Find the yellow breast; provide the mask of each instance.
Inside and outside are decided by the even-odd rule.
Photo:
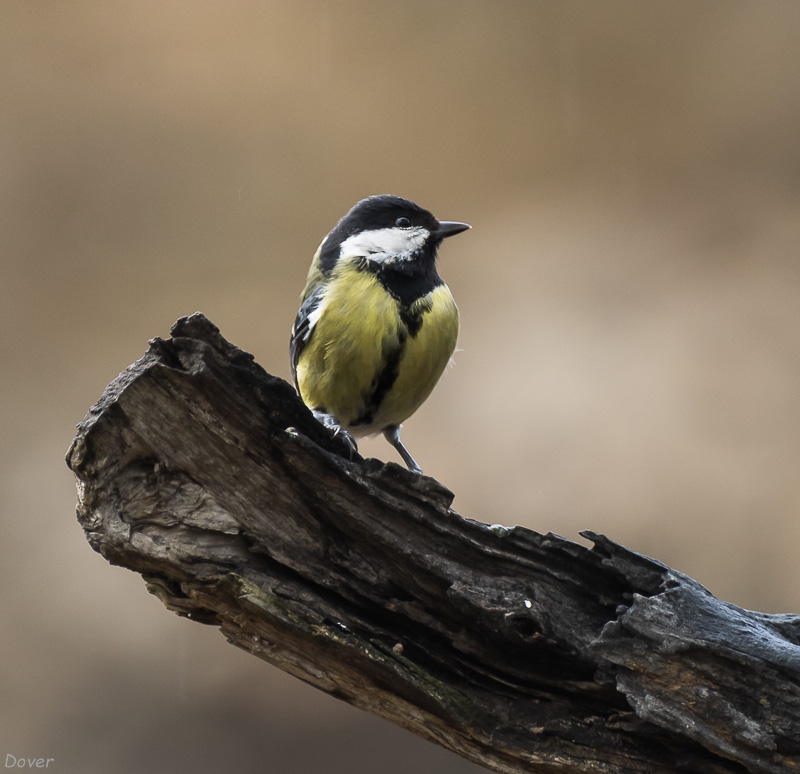
[[[456,345],[459,325],[458,311],[449,288],[445,285],[440,285],[429,294],[414,303],[410,311],[422,314],[421,325],[416,335],[409,335],[399,364],[398,375],[393,387],[382,404],[374,423],[376,431],[392,424],[399,424],[413,414],[429,396],[449,362]]]
[[[319,317],[308,344],[302,352],[297,365],[297,377],[301,396],[308,406],[335,414],[342,425],[356,435],[365,435],[402,422],[414,413],[429,395],[438,381],[455,348],[458,332],[458,311],[448,287],[442,284],[404,310],[380,285],[374,274],[342,266],[342,271],[332,279],[319,312]]]

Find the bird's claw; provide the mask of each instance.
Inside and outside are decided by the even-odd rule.
[[[353,436],[347,431],[343,429],[337,417],[332,414],[316,410],[311,410],[314,417],[327,429],[331,432],[332,437],[340,436],[348,446],[350,450],[350,458],[352,459],[354,454],[358,452],[358,446]]]

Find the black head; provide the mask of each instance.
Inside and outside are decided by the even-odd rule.
[[[437,249],[443,238],[470,228],[467,224],[451,222],[440,222],[429,211],[406,199],[392,195],[370,196],[358,202],[339,222],[326,238],[323,244],[320,256],[321,270],[327,274],[343,254],[343,250],[363,255],[385,263],[406,262],[419,260],[434,261]]]
[[[433,232],[437,227],[439,222],[431,213],[407,199],[392,195],[379,195],[366,198],[358,202],[338,223],[335,232],[340,230],[344,238],[360,231],[398,227],[421,226]]]

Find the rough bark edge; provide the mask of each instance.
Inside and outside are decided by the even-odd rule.
[[[267,374],[245,353],[228,343],[207,319],[198,314],[177,321],[170,340],[153,339],[149,352],[112,382],[80,426],[67,458],[79,484],[78,516],[91,545],[113,563],[138,571],[170,610],[219,627],[231,642],[340,698],[391,720],[495,771],[665,772],[677,770],[779,772],[800,769],[800,618],[749,612],[720,601],[687,576],[587,531],[594,549],[522,528],[495,528],[463,518],[449,509],[453,494],[433,480],[375,460],[350,459],[347,447],[321,429],[285,382]]]

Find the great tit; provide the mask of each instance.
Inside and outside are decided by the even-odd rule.
[[[301,397],[317,419],[335,435],[340,432],[354,451],[357,447],[354,438],[380,432],[399,453],[411,472],[423,472],[400,440],[400,424],[413,414],[429,396],[454,352],[460,320],[452,294],[437,273],[436,256],[442,240],[471,228],[467,223],[437,220],[430,212],[399,196],[381,195],[360,200],[325,237],[314,255],[291,336],[290,351],[293,380]]]

